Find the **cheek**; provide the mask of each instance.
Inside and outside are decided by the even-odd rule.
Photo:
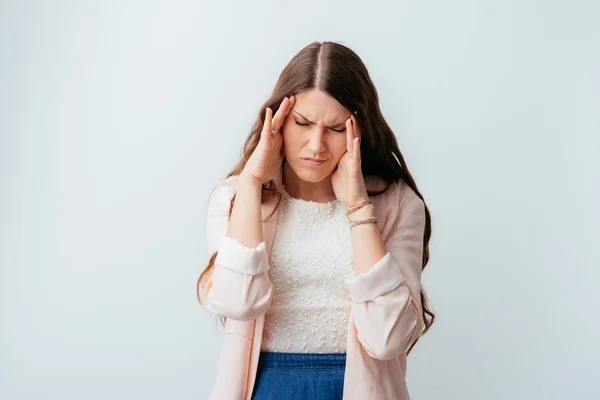
[[[346,138],[345,134],[340,133],[335,135],[337,136],[330,141],[329,147],[334,157],[335,157],[338,161],[347,150],[347,145]]]
[[[298,151],[300,147],[300,136],[298,132],[296,132],[297,129],[293,126],[288,125],[284,125],[284,129],[282,130],[283,144],[283,148],[285,153],[289,155]]]

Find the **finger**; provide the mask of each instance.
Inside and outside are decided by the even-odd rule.
[[[265,111],[265,121],[263,125],[263,129],[260,136],[266,140],[268,140],[268,138],[271,134],[272,118],[272,111],[268,106]]]
[[[359,127],[357,123],[356,118],[353,114],[351,117],[352,121],[353,131],[354,137],[356,137],[360,138],[361,136],[360,128]]]
[[[352,123],[351,119],[346,120],[346,130],[347,148],[347,152],[352,154],[353,152],[353,143],[354,135]]]
[[[285,97],[282,102],[275,115],[273,118],[272,129],[280,129],[283,124],[285,118],[293,106],[293,102],[292,98]]]
[[[284,120],[286,116],[287,117],[293,108],[296,102],[296,98],[295,95],[291,95],[293,96],[290,96],[290,105],[288,110],[284,118]]]
[[[358,164],[356,165],[360,165],[361,161],[360,148],[360,139],[361,138],[357,137],[353,139],[353,153],[352,151],[353,157],[351,157],[357,161],[354,162]]]

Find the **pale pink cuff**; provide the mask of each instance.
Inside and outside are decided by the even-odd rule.
[[[257,275],[269,270],[268,258],[267,254],[265,241],[261,242],[256,248],[250,248],[243,245],[235,239],[225,236],[220,245],[217,256],[215,260],[215,265],[246,275]]]
[[[382,259],[373,265],[370,270],[356,275],[353,270],[345,280],[350,292],[351,297],[353,301],[360,303],[374,299],[398,287],[404,280],[403,276],[398,265],[397,266],[389,251]]]

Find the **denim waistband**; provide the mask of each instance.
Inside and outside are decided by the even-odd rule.
[[[280,369],[300,369],[321,370],[344,369],[346,364],[346,353],[300,353],[278,352],[271,352],[261,351],[258,364],[258,368]]]

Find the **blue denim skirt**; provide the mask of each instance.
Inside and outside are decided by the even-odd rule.
[[[252,400],[341,400],[343,391],[346,354],[329,353],[325,354],[309,353],[298,353],[270,352],[260,351],[256,379],[253,391]]]

